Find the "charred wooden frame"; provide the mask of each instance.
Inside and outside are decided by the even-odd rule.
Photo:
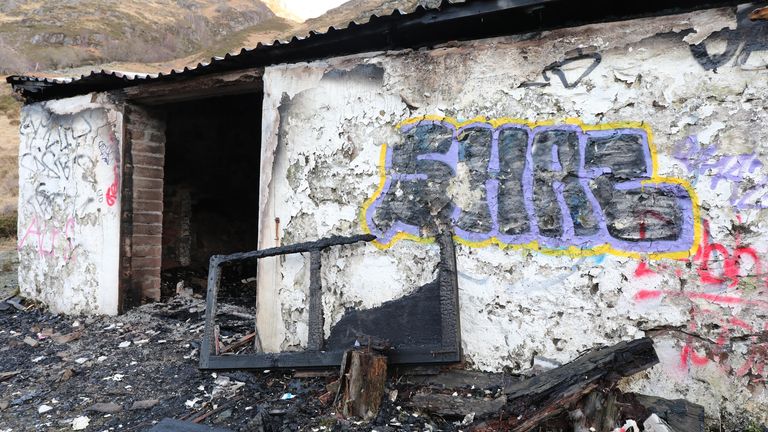
[[[201,346],[200,369],[240,369],[326,367],[338,367],[346,350],[337,347],[325,350],[324,329],[324,320],[322,308],[321,253],[324,249],[334,246],[348,245],[363,241],[367,242],[375,239],[374,235],[358,235],[349,237],[330,237],[315,241],[228,255],[213,255],[210,260],[204,337]],[[310,276],[308,316],[308,335],[307,350],[303,351],[236,355],[218,355],[215,351],[215,320],[218,292],[222,268],[227,263],[305,252],[310,253]],[[387,353],[391,364],[444,363],[461,361],[457,272],[454,245],[451,234],[441,234],[437,239],[440,246],[440,259],[437,278],[433,283],[439,290],[440,333],[430,345],[396,347]]]

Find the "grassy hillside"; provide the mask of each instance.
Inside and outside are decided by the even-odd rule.
[[[261,28],[288,31],[293,24],[278,17],[264,4],[257,0],[237,0],[224,2],[212,0],[4,0],[0,7],[0,72],[13,73],[24,71],[59,69],[109,62],[128,62],[151,63],[169,61],[214,48],[239,45],[251,30]]]
[[[15,231],[15,220],[16,202],[18,194],[18,132],[20,103],[12,97],[10,87],[6,85],[0,85],[0,238],[4,237],[11,231]]]
[[[439,6],[442,0],[352,0],[328,11],[324,14],[316,18],[310,19],[296,26],[296,29],[302,33],[306,33],[312,30],[320,30],[325,31],[330,26],[340,26],[345,27],[350,21],[359,22],[367,22],[371,15],[383,16],[390,15],[396,8],[403,12],[410,12],[419,5],[430,8]]]

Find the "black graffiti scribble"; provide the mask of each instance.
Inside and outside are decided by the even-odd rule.
[[[548,74],[548,72],[553,74],[558,77],[565,88],[574,88],[598,66],[602,59],[601,54],[595,52],[591,53],[584,53],[582,49],[577,49],[574,56],[569,57],[564,60],[555,62],[545,67],[542,71],[542,75],[544,82],[524,82],[519,87],[543,87],[551,85],[551,79]],[[566,65],[585,59],[592,59],[592,63],[587,66],[578,78],[570,83],[562,69]]]
[[[700,65],[705,70],[716,72],[718,68],[723,66],[734,58],[734,65],[740,67],[746,65],[752,53],[768,50],[768,24],[764,21],[753,21],[748,18],[751,7],[742,7],[737,13],[737,29],[725,29],[714,32],[703,41],[695,45],[690,45],[690,51],[693,57]],[[707,44],[715,41],[724,39],[726,44],[725,49],[720,53],[710,53]],[[762,65],[762,67],[768,67],[768,65]]]
[[[26,189],[24,211],[49,222],[63,215],[81,217],[95,211],[95,204],[104,201],[104,189],[99,187],[96,171],[101,160],[106,159],[105,163],[119,163],[119,150],[114,132],[114,125],[110,123],[106,111],[102,109],[89,109],[74,115],[56,114],[42,107],[28,107],[22,119],[20,168],[24,181],[34,185],[34,190]]]

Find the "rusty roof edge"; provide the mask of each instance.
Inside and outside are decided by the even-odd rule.
[[[313,31],[301,38],[295,36],[288,42],[275,41],[270,44],[258,43],[256,47],[249,49],[244,48],[235,54],[228,53],[222,57],[214,57],[193,67],[152,74],[114,71],[103,69],[76,77],[56,78],[13,75],[5,79],[29,102],[77,95],[97,91],[108,91],[156,81],[178,79],[246,68],[313,60],[334,56],[391,49],[417,48],[457,40],[478,39],[593,23],[662,15],[723,6],[733,6],[744,2],[731,0],[649,0],[629,3],[610,0],[575,2],[564,0],[468,0],[462,3],[443,0],[437,8],[426,8],[420,5],[404,15],[398,8],[388,15],[373,15],[364,23],[350,22],[343,28],[330,27],[323,33]]]

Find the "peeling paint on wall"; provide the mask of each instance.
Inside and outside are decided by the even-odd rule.
[[[432,49],[368,54],[266,68],[265,77],[261,207],[262,247],[274,246],[275,218],[279,218],[278,238],[286,244],[301,239],[354,234],[370,229],[388,249],[365,246],[324,256],[323,278],[326,336],[348,308],[369,309],[413,293],[404,287],[421,286],[435,277],[425,264],[436,257],[436,246],[427,242],[437,222],[456,226],[462,341],[466,362],[478,369],[522,372],[535,363],[564,364],[586,349],[646,335],[654,336],[662,363],[622,385],[626,388],[699,403],[725,430],[737,429],[751,418],[766,423],[765,329],[768,294],[768,222],[765,193],[768,155],[768,84],[765,79],[767,23],[745,20],[750,5],[681,15],[593,25],[527,35],[454,43]],[[306,260],[297,257],[259,267],[260,286],[276,286],[259,292],[259,328],[265,348],[276,350],[304,346],[295,333],[305,319]],[[630,198],[618,185],[625,183],[641,192]],[[717,65],[703,59],[700,43]],[[718,59],[716,46],[731,47]]]
[[[20,256],[19,281],[22,294],[43,301],[55,311],[70,313],[117,313],[117,295],[119,220],[119,193],[121,162],[121,148],[119,134],[122,119],[119,113],[100,104],[90,102],[91,98],[87,96],[51,102],[28,105],[23,108],[20,128],[21,138],[19,166],[20,179],[18,248]]]
[[[626,388],[703,404],[711,422],[720,422],[724,429],[736,429],[750,418],[766,422],[765,352],[768,231],[764,200],[768,155],[768,86],[765,76],[768,24],[744,20],[746,5],[737,9],[722,9],[557,30],[538,34],[453,43],[437,48],[344,57],[304,64],[274,66],[265,71],[261,206],[261,247],[274,246],[275,218],[280,218],[277,237],[286,244],[301,239],[354,234],[370,229],[388,249],[363,246],[325,256],[324,279],[325,337],[348,309],[369,309],[414,293],[406,287],[421,286],[435,277],[426,265],[438,252],[428,240],[438,222],[456,227],[462,342],[467,363],[479,369],[521,372],[536,364],[563,364],[593,346],[653,335],[662,363],[622,385]],[[305,310],[307,263],[299,256],[264,264],[259,269],[260,286],[276,285],[277,289],[259,291],[259,330],[267,350],[300,349]],[[701,43],[717,64],[714,68],[702,57]],[[640,192],[632,198],[620,185],[630,185]],[[717,59],[717,45],[732,47]]]

